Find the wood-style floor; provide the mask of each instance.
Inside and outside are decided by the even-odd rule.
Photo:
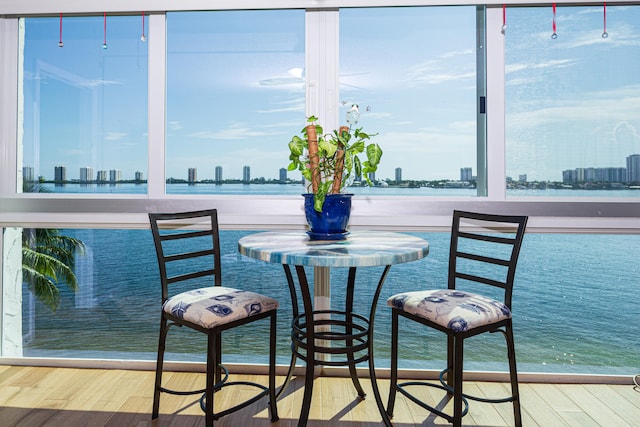
[[[151,421],[150,411],[152,406],[153,372],[143,371],[6,366],[0,366],[0,427],[22,426],[29,427],[52,426],[68,427],[111,426],[115,427],[184,426],[204,426],[204,418],[194,397],[182,397],[163,394],[161,400],[161,414],[158,420]],[[520,385],[524,426],[574,426],[578,427],[599,426],[640,426],[640,390],[632,385],[574,384],[524,384]],[[312,427],[330,426],[341,427],[369,427],[381,425],[380,418],[370,390],[370,381],[365,378],[362,382],[369,395],[365,400],[358,399],[349,378],[320,377],[315,380],[313,402],[308,425]],[[215,425],[219,427],[267,427],[296,427],[302,398],[303,378],[293,380],[278,402],[280,421],[270,424],[265,398],[240,411],[218,420]],[[463,425],[478,426],[508,426],[513,424],[511,404],[491,404],[472,402],[469,413],[463,420]],[[435,417],[398,395],[395,412],[394,425],[398,427],[448,425],[443,419]],[[166,373],[166,386],[186,389],[202,386],[203,373]],[[487,382],[466,382],[465,392],[480,395],[505,395],[507,390],[504,384]],[[216,394],[216,404],[225,405],[230,398],[239,398],[254,391],[238,385],[232,393]],[[423,387],[425,397],[436,405],[442,398],[436,389]],[[266,383],[266,376],[245,375],[241,378]],[[379,383],[384,400],[388,391],[388,380],[381,379]]]

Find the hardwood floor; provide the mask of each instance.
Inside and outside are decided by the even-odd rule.
[[[161,400],[161,417],[151,422],[150,411],[152,403],[153,372],[144,371],[7,366],[0,366],[0,427],[26,427],[55,426],[66,427],[111,426],[115,427],[186,426],[204,426],[204,420],[196,398],[163,394]],[[522,383],[520,387],[524,425],[545,427],[562,426],[608,426],[615,427],[640,425],[640,390],[631,385],[577,384],[544,384]],[[312,427],[369,427],[381,425],[377,408],[371,394],[368,378],[361,381],[369,396],[363,400],[358,399],[349,378],[320,377],[315,380],[313,402],[308,425]],[[219,427],[239,426],[244,427],[296,427],[302,397],[303,379],[295,379],[278,402],[280,421],[270,424],[266,401],[264,399],[241,411],[222,418],[214,424]],[[472,426],[508,426],[513,424],[511,404],[490,404],[471,402],[471,409],[462,424]],[[448,425],[443,419],[435,417],[398,395],[395,412],[394,425],[398,427]],[[167,372],[165,376],[167,386],[187,389],[202,386],[203,374]],[[503,383],[479,382],[466,382],[464,391],[478,395],[505,395],[507,389]],[[228,398],[237,398],[253,390],[238,386],[232,393],[216,394],[216,404],[225,405]],[[435,404],[442,398],[436,389],[423,387],[425,397]],[[388,394],[388,380],[379,381],[384,400]],[[245,375],[241,378],[267,383],[264,376]]]

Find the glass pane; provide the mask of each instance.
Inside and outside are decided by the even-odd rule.
[[[513,296],[513,318],[518,367],[520,372],[540,372],[586,374],[631,375],[637,374],[637,329],[625,325],[637,325],[637,302],[640,297],[640,288],[637,284],[640,267],[636,261],[640,245],[640,235],[628,235],[526,234],[520,255]],[[419,234],[430,243],[429,255],[421,261],[398,265],[391,268],[381,296],[383,300],[394,293],[419,289],[434,289],[446,287],[448,262],[449,234]],[[446,336],[440,332],[434,332],[416,323],[401,319],[400,350],[400,367],[439,370],[446,366]],[[480,371],[507,371],[505,339],[501,334],[485,334],[465,341],[465,369]],[[376,367],[388,366],[390,352],[390,310],[383,302],[378,309],[376,320]],[[367,310],[362,304],[358,310]],[[360,269],[368,274],[369,269]]]
[[[55,190],[56,192],[81,193],[111,192],[120,193],[146,193],[147,147],[147,44],[141,40],[142,17],[101,16],[95,17],[42,18],[28,18],[21,21],[24,31],[23,67],[21,102],[23,137],[19,142],[23,153],[22,173],[26,192]]]
[[[72,266],[77,282],[77,291],[63,282],[55,284],[60,296],[59,304],[47,304],[35,296],[44,292],[30,292],[30,279],[24,278],[22,301],[23,356],[31,357],[100,358],[154,360],[156,356],[161,304],[161,289],[155,251],[151,234],[149,230],[68,230],[23,229],[23,247],[45,253],[49,247],[61,247],[60,239],[51,239],[51,235],[79,240],[85,249],[76,252],[66,264]],[[278,315],[279,331],[286,331],[291,321],[291,306],[282,266],[260,262],[243,257],[237,252],[237,240],[248,232],[221,232],[223,285],[251,290],[269,295],[276,295],[281,301],[282,315]],[[225,354],[231,362],[267,363],[268,340],[250,341],[241,339],[248,329],[225,332]],[[169,360],[204,361],[206,356],[206,339],[203,333],[181,329],[177,332],[170,332],[167,350]],[[280,343],[278,353],[284,364],[290,359],[289,334],[281,332],[278,338]],[[23,262],[27,268],[40,268],[25,252]],[[263,328],[267,337],[269,322],[257,322],[248,328]]]
[[[378,133],[375,140],[385,152],[375,177],[384,188],[371,188],[372,194],[433,195],[475,195],[477,113],[476,108],[476,7],[421,7],[340,9],[340,84],[341,118],[344,122],[346,112],[356,103],[361,117],[357,126],[369,133]]]
[[[634,328],[624,327],[611,334],[611,313],[615,313],[617,325],[635,325],[637,321],[636,303],[640,298],[640,287],[636,286],[640,268],[634,257],[640,250],[640,235],[597,235],[527,234],[522,249],[513,296],[514,328],[520,371],[537,372],[631,375],[637,371],[637,346],[629,345],[637,339]],[[7,282],[20,259],[8,248],[13,229],[5,229],[5,279],[4,318],[8,325],[22,317],[22,336],[13,337],[21,327],[5,328],[5,349],[15,342],[17,355],[44,357],[154,359],[159,328],[160,286],[152,238],[149,230],[49,230],[47,239],[33,229],[18,230],[15,246],[22,240],[25,248],[33,248],[36,240],[41,248],[60,246],[50,238],[54,234],[76,238],[85,244],[84,254],[76,253],[73,263],[78,289],[74,292],[67,285],[59,284],[60,302],[55,312],[33,297],[25,277],[21,295],[11,295],[9,289],[22,289]],[[282,266],[255,260],[239,255],[236,241],[252,231],[222,231],[221,236],[223,285],[247,288],[279,299],[278,353],[279,363],[287,364],[290,356],[291,301]],[[417,289],[440,288],[446,284],[449,237],[448,233],[420,233],[430,244],[430,254],[423,260],[392,266],[385,282],[375,319],[375,340],[377,367],[388,366],[390,339],[390,311],[384,301],[394,293]],[[441,369],[446,358],[444,334],[428,332],[427,328],[403,323],[403,331],[411,327],[412,335],[401,339],[401,366],[425,369]],[[467,342],[465,362],[470,370],[504,370],[504,338],[499,334],[487,334]],[[267,341],[246,343],[240,330],[226,335],[225,353],[231,362],[265,363]],[[199,333],[180,332],[170,334],[169,360],[202,361],[204,356],[204,344]],[[359,268],[356,283],[355,312],[367,315],[382,267]],[[331,304],[334,309],[343,309],[348,268],[331,271],[332,289]],[[23,249],[24,268],[35,267]]]
[[[513,196],[640,196],[635,190],[640,182],[640,119],[637,113],[640,108],[640,45],[634,41],[640,31],[640,6],[607,6],[607,37],[603,37],[604,27],[604,10],[602,6],[583,7],[557,7],[557,38],[552,38],[552,12],[550,8],[511,8],[507,9],[508,25],[505,36],[506,96],[507,194]]]
[[[304,10],[273,10],[269,11],[236,11],[167,13],[167,120],[166,159],[167,193],[241,193],[282,194],[287,191],[286,178],[281,176],[281,169],[289,166],[287,145],[292,135],[292,126],[296,131],[303,126],[305,109],[304,70],[305,39]],[[302,186],[295,185],[292,194],[300,194]]]

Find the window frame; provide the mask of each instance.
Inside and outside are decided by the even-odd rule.
[[[3,47],[3,66],[0,70],[0,79],[5,95],[0,102],[0,121],[3,143],[0,148],[0,196],[4,202],[0,208],[0,226],[96,227],[122,226],[144,228],[148,227],[146,213],[151,210],[167,211],[211,206],[212,202],[219,208],[222,228],[245,229],[278,229],[305,226],[301,198],[294,196],[274,196],[218,195],[196,196],[166,195],[164,181],[165,77],[166,19],[164,13],[149,13],[149,31],[155,34],[149,38],[149,138],[148,191],[146,195],[91,194],[75,195],[18,193],[16,165],[21,163],[15,142],[17,137],[19,78],[18,33],[19,17],[0,18],[0,42]],[[411,231],[448,230],[450,213],[453,209],[482,210],[530,215],[529,232],[610,232],[640,233],[640,220],[636,218],[640,203],[634,199],[574,198],[506,198],[504,98],[504,46],[501,32],[502,12],[501,5],[486,8],[486,84],[487,102],[486,129],[487,139],[492,142],[487,148],[487,195],[483,197],[423,197],[385,196],[355,199],[351,226],[355,228],[388,229]],[[309,80],[317,82],[313,94],[307,84],[307,113],[337,119],[337,49],[339,26],[339,10],[328,6],[321,9],[306,10],[307,65]],[[63,7],[59,2],[34,1],[22,3],[15,11],[26,16],[54,5]],[[349,6],[388,6],[388,1],[337,2]],[[231,3],[223,2],[216,9],[239,9],[251,7],[252,2]],[[187,10],[201,4],[197,1],[185,1],[179,9]],[[291,1],[284,1],[268,6],[275,9],[291,6]],[[133,14],[130,3],[120,8],[115,3],[114,8]],[[428,5],[440,2],[423,1],[405,3],[409,5]],[[79,12],[90,6],[70,4]],[[397,207],[400,202],[403,206],[402,214],[398,216]],[[311,51],[317,52],[313,61],[309,59]],[[148,6],[146,0],[135,5]],[[321,75],[330,75],[334,78],[322,79]]]

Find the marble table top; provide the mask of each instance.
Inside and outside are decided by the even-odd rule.
[[[352,231],[345,240],[311,240],[305,231],[274,231],[253,234],[241,238],[238,243],[239,252],[248,257],[268,262],[284,264],[320,267],[361,267],[390,265],[419,260],[427,255],[430,247],[426,240],[406,234],[393,232],[375,231]]]

